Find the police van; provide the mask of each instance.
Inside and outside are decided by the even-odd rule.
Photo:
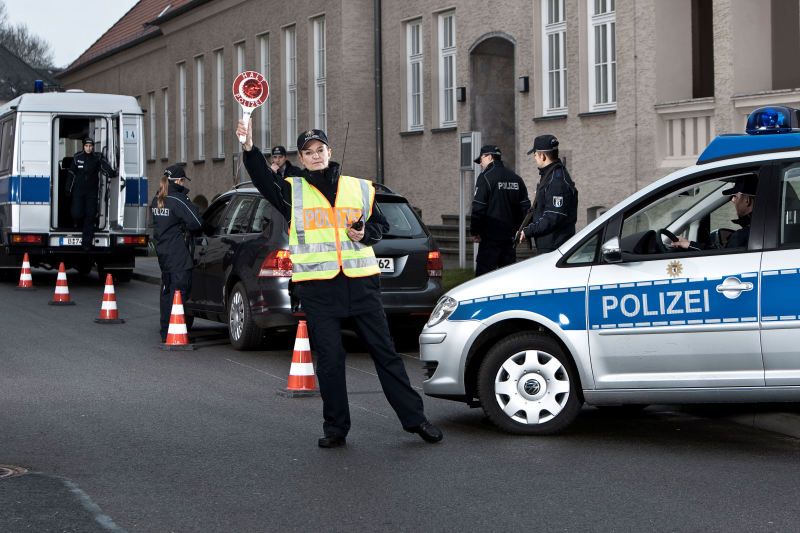
[[[476,278],[449,291],[439,301],[420,337],[420,356],[428,372],[422,388],[427,395],[479,405],[499,428],[517,434],[548,434],[562,430],[575,419],[582,405],[645,405],[655,403],[800,402],[800,119],[799,110],[782,107],[756,109],[749,117],[745,134],[719,136],[712,141],[693,166],[670,174],[629,197],[579,232],[555,251]],[[743,217],[738,204],[749,203],[752,210]]]
[[[61,262],[86,274],[95,264],[101,277],[107,272],[113,272],[118,280],[128,280],[133,273],[135,248],[146,246],[147,179],[144,175],[144,146],[142,136],[142,111],[135,98],[128,96],[68,91],[64,93],[26,93],[0,106],[0,275],[10,276],[19,270],[26,251],[33,267],[57,268]],[[95,140],[95,151],[105,156],[119,176],[113,178],[101,174],[98,198],[98,215],[93,247],[88,252],[82,249],[81,228],[76,228],[70,214],[70,198],[66,193],[67,176],[74,154],[83,149],[81,140],[87,137]]]

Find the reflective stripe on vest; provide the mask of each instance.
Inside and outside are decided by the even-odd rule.
[[[293,267],[292,280],[329,279],[337,275],[340,270],[350,277],[362,277],[381,273],[371,247],[351,241],[347,235],[347,227],[363,215],[364,220],[369,219],[375,189],[368,181],[340,175],[335,204],[333,208],[322,193],[301,177],[285,178],[292,184],[292,221],[289,232],[289,246]]]

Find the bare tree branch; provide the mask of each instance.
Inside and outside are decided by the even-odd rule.
[[[21,23],[16,26],[9,24],[7,12],[4,1],[0,0],[0,43],[10,51],[35,68],[46,68],[53,67],[53,54],[50,43],[38,36],[31,33],[26,25]]]

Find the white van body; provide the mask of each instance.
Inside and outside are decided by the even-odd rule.
[[[112,272],[121,280],[129,279],[134,265],[134,252],[146,246],[147,180],[145,174],[142,111],[134,97],[69,91],[65,93],[26,93],[0,106],[0,274],[9,275],[20,268],[23,255],[27,252],[32,265],[56,269],[63,260],[65,265],[86,273],[96,264],[99,273]],[[95,151],[103,155],[118,172],[118,177],[100,176],[97,225],[92,250],[82,251],[81,231],[70,217],[70,198],[65,192],[67,173],[74,154],[82,150],[85,136],[95,140]]]
[[[498,427],[513,433],[546,434],[563,430],[577,415],[582,405],[645,405],[654,403],[793,402],[800,400],[800,164],[800,129],[796,126],[788,134],[719,136],[693,166],[668,175],[614,206],[555,251],[497,270],[455,287],[442,297],[420,336],[420,356],[427,370],[424,393],[481,407]],[[731,185],[747,181],[758,184],[752,213],[742,218]],[[676,240],[661,235],[674,234],[691,241],[688,249],[672,246]],[[728,247],[738,233],[747,228],[746,245]]]

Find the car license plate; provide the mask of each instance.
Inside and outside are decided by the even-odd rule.
[[[382,273],[394,273],[395,269],[394,268],[394,262],[393,258],[377,258],[378,265]]]
[[[82,243],[82,237],[62,237],[61,240],[61,245],[68,246],[80,246]]]

